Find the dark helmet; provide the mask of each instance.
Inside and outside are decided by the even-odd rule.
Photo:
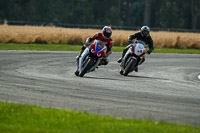
[[[107,26],[104,26],[103,30],[102,28],[102,34],[107,38],[109,38],[111,36],[112,32],[112,31],[111,27]]]
[[[147,26],[143,26],[141,29],[141,31],[142,35],[146,37],[149,36],[150,28]]]

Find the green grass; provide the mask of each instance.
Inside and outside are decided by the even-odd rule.
[[[144,120],[119,119],[113,117],[103,116],[96,115],[82,112],[72,111],[60,109],[46,108],[39,107],[35,106],[18,104],[14,104],[2,102],[0,102],[0,133],[33,133],[37,132],[42,133],[200,133],[200,127],[194,127],[187,125],[183,125],[173,124],[162,122],[155,122]]]
[[[28,50],[45,51],[80,51],[80,50],[82,46],[78,45],[74,45],[58,44],[10,44],[0,43],[0,50]],[[156,49],[152,52],[155,53],[175,53],[192,54],[200,54],[200,49],[184,49],[166,48],[154,48]],[[124,48],[124,47],[117,46],[113,46],[112,51],[115,52],[122,52]]]
[[[200,49],[182,49],[168,48],[161,48],[159,49],[155,49],[153,53],[171,53],[186,54],[200,54]]]
[[[62,44],[64,45],[60,44],[16,44],[10,43],[8,44],[0,43],[0,50],[29,50],[44,51],[80,51],[81,47],[80,45],[68,45]]]

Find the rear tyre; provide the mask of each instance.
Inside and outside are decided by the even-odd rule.
[[[136,64],[136,60],[135,59],[131,59],[129,63],[126,65],[124,73],[124,76],[127,76],[129,72],[130,73],[132,70],[133,72],[133,68],[134,69]]]

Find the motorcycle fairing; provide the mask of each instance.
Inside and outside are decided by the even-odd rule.
[[[98,53],[102,51],[106,48],[104,43],[101,41],[96,40],[95,43],[95,49],[96,53]]]

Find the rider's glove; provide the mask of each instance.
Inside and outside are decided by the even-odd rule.
[[[90,45],[89,41],[88,43],[87,41],[84,45],[87,47]]]
[[[88,37],[86,40],[85,45],[87,48],[89,46],[91,42],[91,38]]]
[[[128,40],[128,44],[131,44],[133,42],[130,40]]]

